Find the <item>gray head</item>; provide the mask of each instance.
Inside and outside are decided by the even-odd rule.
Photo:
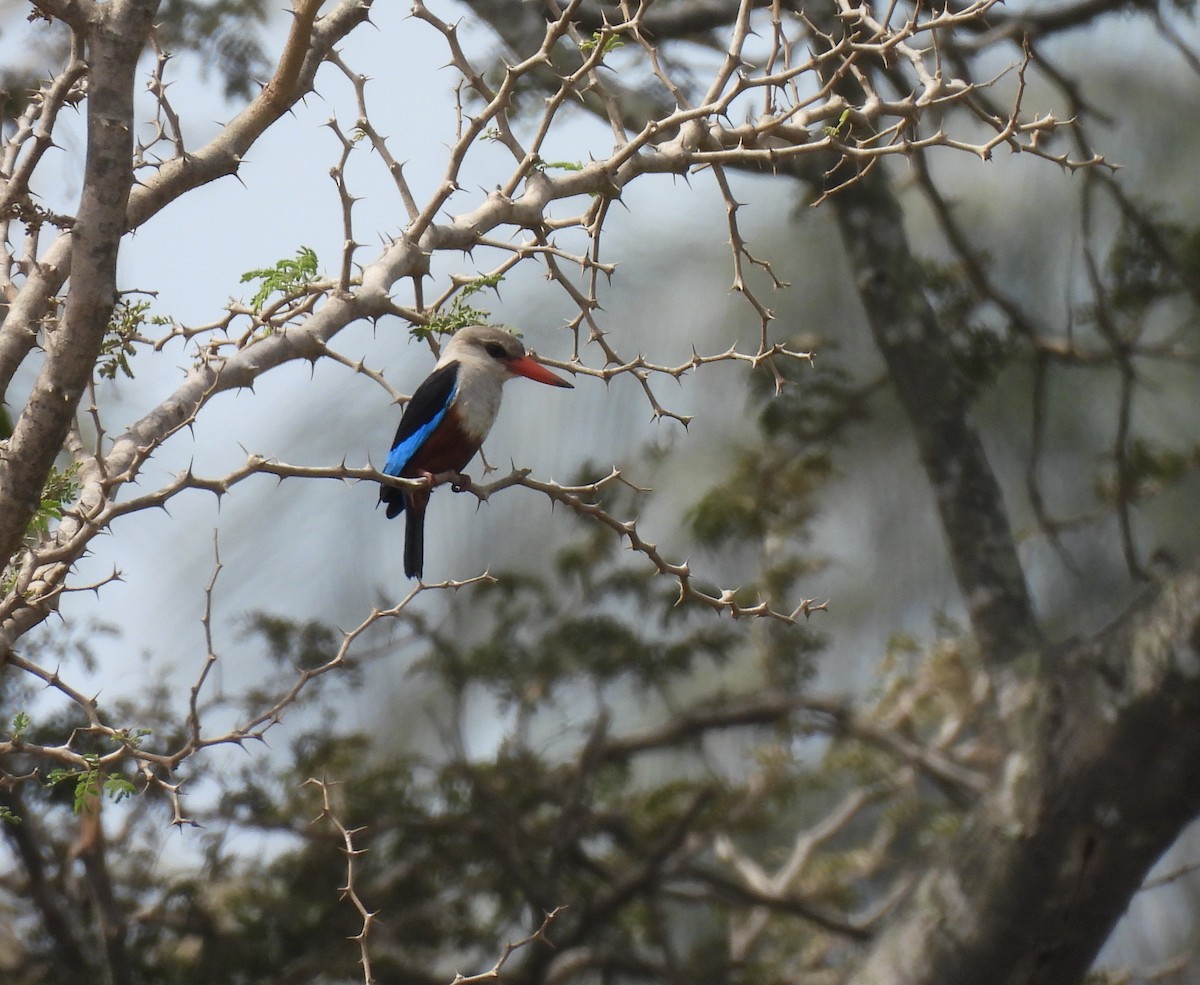
[[[457,361],[464,366],[508,379],[515,376],[523,376],[547,384],[565,387],[572,386],[528,355],[520,339],[505,330],[493,326],[473,325],[461,329],[453,335],[442,351],[438,366]]]
[[[526,355],[525,349],[520,339],[513,334],[500,328],[486,325],[471,325],[456,332],[445,345],[440,363],[444,363],[456,359],[472,358],[472,353],[476,356],[485,356],[496,361],[519,359]]]

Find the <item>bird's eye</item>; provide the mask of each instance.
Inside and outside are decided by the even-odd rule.
[[[507,353],[503,346],[497,343],[491,342],[485,344],[485,349],[489,356],[496,359],[503,359],[507,357]]]

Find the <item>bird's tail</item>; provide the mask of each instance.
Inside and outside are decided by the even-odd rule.
[[[392,519],[405,509],[405,496],[403,490],[388,486],[381,486],[379,500],[386,505],[386,518]]]
[[[410,578],[421,578],[423,571],[425,502],[409,501],[405,516],[406,524],[404,557],[405,575]]]

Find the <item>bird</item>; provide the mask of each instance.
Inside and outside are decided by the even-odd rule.
[[[425,488],[402,489],[382,484],[378,500],[386,505],[387,519],[406,513],[404,568],[407,578],[423,577],[425,511],[438,475],[461,472],[478,451],[497,417],[504,382],[519,376],[559,387],[574,387],[530,356],[517,336],[493,325],[472,325],[455,331],[444,347],[432,373],[419,385],[404,410],[383,470],[384,475],[427,480]]]

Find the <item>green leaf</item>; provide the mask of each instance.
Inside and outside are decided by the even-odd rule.
[[[27,535],[48,533],[52,522],[61,519],[65,506],[76,499],[80,490],[80,485],[77,479],[78,465],[73,464],[63,471],[52,468],[44,485],[40,504],[28,527]]]
[[[591,38],[580,43],[580,50],[586,54],[592,53],[598,45],[603,45],[602,54],[606,54],[626,44],[616,35],[598,29],[593,34]]]
[[[583,171],[584,165],[581,161],[552,161],[554,162],[542,161],[540,159],[535,163],[535,167],[540,171],[555,169],[573,172]]]
[[[495,289],[503,280],[503,275],[499,274],[479,276],[464,285],[452,299],[449,309],[435,312],[423,326],[419,326],[413,330],[413,335],[419,338],[450,334],[470,325],[487,323],[490,317],[490,311],[470,305],[467,300],[484,289]]]
[[[140,329],[148,322],[154,325],[167,325],[171,323],[170,319],[160,315],[147,317],[151,304],[149,300],[130,301],[127,296],[121,295],[115,304],[100,352],[100,358],[95,369],[100,378],[114,380],[118,372],[131,379],[134,375],[128,360],[136,353],[136,344],[151,344],[152,340],[143,336]]]
[[[15,742],[19,740],[31,723],[31,716],[26,712],[22,711],[16,713],[13,717],[11,725],[12,725],[11,740]]]
[[[287,258],[279,260],[273,267],[256,269],[244,273],[240,280],[241,284],[259,280],[260,286],[250,302],[250,307],[259,314],[269,297],[277,293],[286,296],[301,293],[318,275],[318,259],[315,251],[307,247],[300,247],[294,259]]]
[[[136,793],[136,788],[131,780],[117,774],[109,774],[104,781],[104,793],[110,797],[114,802],[118,802]]]
[[[845,109],[839,117],[838,123],[834,126],[826,125],[823,129],[824,134],[831,137],[836,137],[840,136],[844,128],[848,129],[847,125],[850,117],[850,109]]]
[[[103,794],[118,802],[136,793],[136,788],[132,781],[117,773],[102,773],[98,764],[98,756],[86,753],[83,758],[90,764],[90,768],[81,770],[57,768],[47,773],[46,784],[52,786],[66,782],[73,782],[73,811],[78,815],[91,812],[98,797]]]

